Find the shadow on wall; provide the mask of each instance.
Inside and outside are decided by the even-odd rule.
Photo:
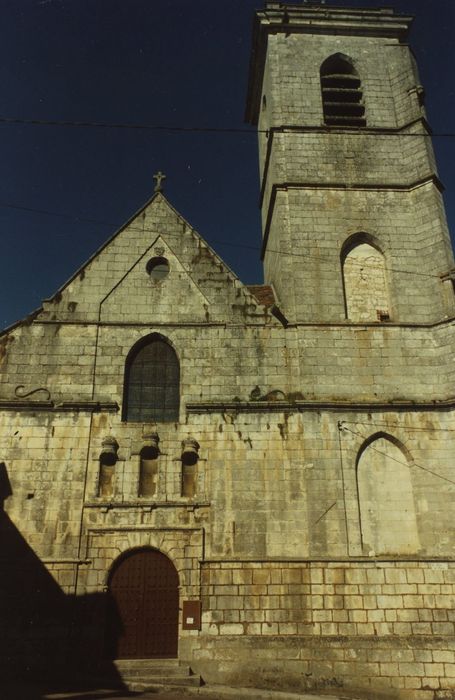
[[[113,601],[109,601],[107,593],[79,596],[69,596],[64,593],[14,525],[4,510],[4,502],[12,493],[6,465],[0,462],[0,618],[1,622],[0,643],[0,697],[10,700],[39,700],[51,692],[63,692],[86,693],[99,687],[115,689],[104,693],[96,693],[97,699],[127,695],[113,663],[105,658],[100,645],[99,629],[103,629],[107,605],[112,610]]]

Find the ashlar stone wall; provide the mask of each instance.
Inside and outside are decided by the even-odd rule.
[[[267,683],[278,662],[270,660],[279,646],[281,667],[299,687],[330,687],[330,683],[367,694],[373,676],[391,688],[425,690],[422,678],[436,690],[453,663],[431,654],[453,651],[453,581],[454,537],[452,460],[454,427],[449,356],[454,324],[447,318],[434,325],[333,322],[282,323],[245,288],[159,194],[142,212],[32,318],[7,330],[2,337],[0,409],[4,508],[0,514],[8,545],[2,552],[4,567],[20,571],[20,585],[10,585],[9,609],[20,611],[24,600],[35,602],[32,569],[60,617],[40,606],[42,637],[18,625],[9,646],[19,654],[21,639],[31,640],[28,652],[49,646],[69,653],[74,629],[81,649],[102,649],[109,575],[121,555],[145,547],[159,548],[172,560],[180,576],[180,600],[203,600],[203,629],[179,631],[179,655],[212,679]],[[180,365],[180,413],[175,423],[130,422],[123,415],[125,372],[130,350],[153,334],[165,338],[175,351]],[[159,453],[155,458],[154,493],[141,492],[141,451],[151,432],[159,434]],[[199,444],[192,496],[183,495],[182,442],[191,438]],[[101,455],[108,439],[116,447],[110,475],[112,488],[100,490]],[[147,273],[147,262],[155,256],[166,257],[171,272],[160,284],[153,283]],[[254,671],[241,664],[234,673],[231,658],[249,648],[259,649]],[[339,306],[344,307],[340,257]],[[400,541],[392,536],[398,525],[407,535]],[[380,509],[388,511],[378,530]]]
[[[344,318],[340,256],[343,245],[352,234],[365,233],[373,237],[384,255],[393,321],[404,322],[435,322],[447,315],[453,301],[444,297],[440,275],[454,266],[443,210],[441,194],[417,69],[408,47],[400,44],[410,19],[402,19],[401,35],[393,26],[398,17],[364,16],[365,23],[376,30],[362,33],[358,18],[330,11],[324,24],[314,8],[288,8],[285,25],[279,25],[280,7],[268,7],[268,17],[259,16],[256,29],[263,34],[252,68],[249,115],[259,129],[262,216],[264,236],[265,281],[273,284],[284,313],[290,320],[330,322]],[[329,128],[324,121],[319,67],[330,55],[342,54],[360,77],[366,121],[365,128]],[[331,21],[336,30],[326,31]]]

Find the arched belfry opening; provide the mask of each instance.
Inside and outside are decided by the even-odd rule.
[[[372,555],[387,554],[405,555],[418,552],[420,546],[417,525],[411,470],[412,460],[410,453],[399,440],[389,434],[381,432],[370,437],[362,446],[358,453],[356,469],[361,532],[361,536],[364,553]]]
[[[325,60],[320,69],[320,75],[323,109],[324,123],[329,126],[347,126],[362,127],[366,126],[365,109],[363,102],[363,94],[360,78],[350,58],[340,53],[336,53]]]
[[[141,422],[173,422],[179,420],[180,369],[179,362],[176,352],[167,339],[160,335],[154,333],[141,340],[133,346],[127,358],[125,368],[123,411],[123,420]]]
[[[108,579],[108,602],[106,640],[106,650],[109,658],[176,658],[178,651],[179,590],[179,578],[177,570],[171,560],[161,551],[148,547],[129,551],[123,555],[114,563]]]

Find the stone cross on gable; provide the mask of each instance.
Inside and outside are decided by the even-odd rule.
[[[165,175],[160,171],[154,175],[153,174],[153,178],[156,182],[154,192],[159,192],[163,190],[162,181],[166,179],[166,175]]]

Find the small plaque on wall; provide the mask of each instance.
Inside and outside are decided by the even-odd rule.
[[[201,626],[201,601],[197,600],[188,600],[183,602],[182,629],[187,630],[200,630]]]

